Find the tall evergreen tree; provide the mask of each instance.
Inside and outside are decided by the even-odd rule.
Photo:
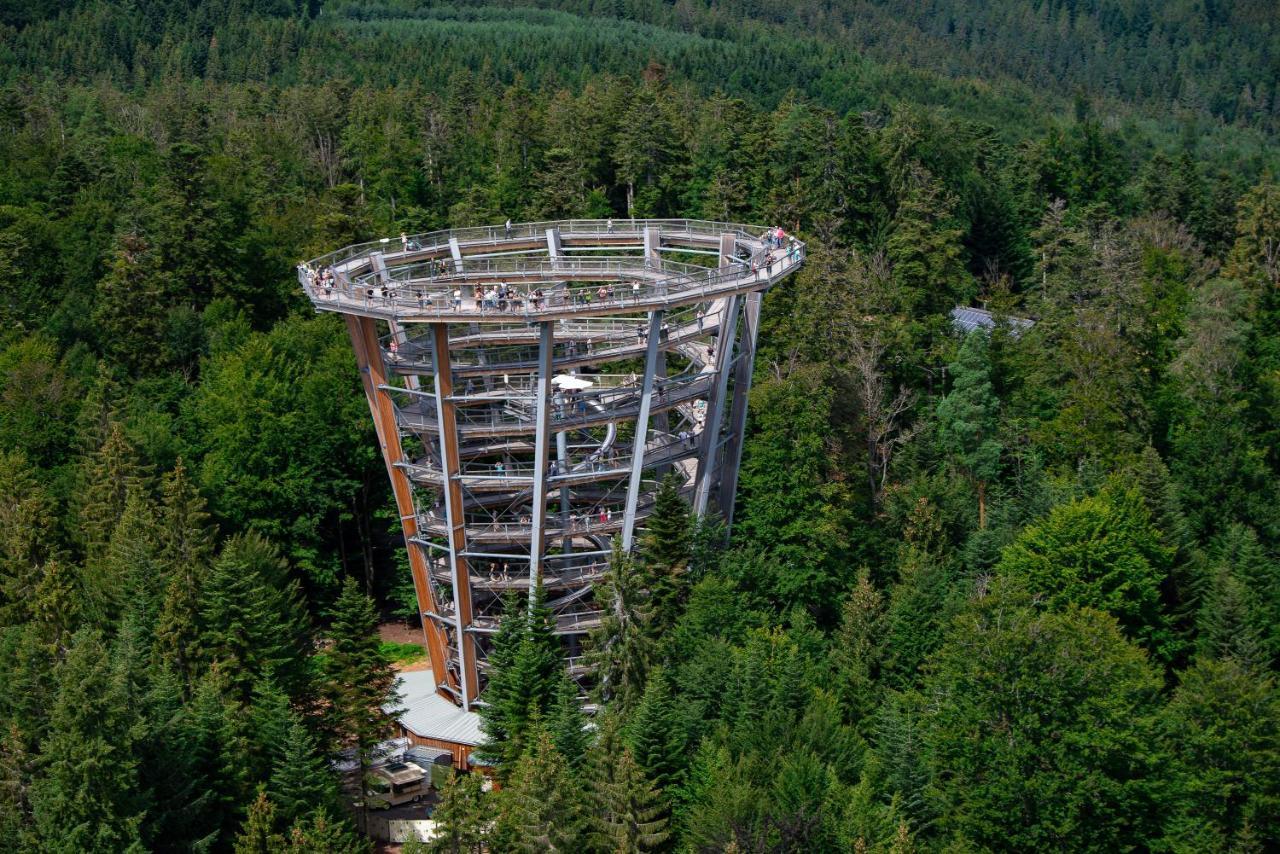
[[[939,439],[944,449],[961,470],[975,485],[977,491],[979,528],[986,528],[986,485],[999,474],[1001,446],[997,436],[999,402],[991,386],[988,353],[988,340],[984,332],[978,331],[966,335],[957,359],[949,368],[952,378],[952,390],[937,406]]]
[[[609,569],[595,594],[604,607],[601,625],[591,633],[588,656],[593,666],[597,692],[604,701],[623,711],[630,709],[639,699],[653,655],[653,638],[656,634],[652,629],[653,609],[650,590],[645,588],[643,578],[632,557],[621,550],[620,541],[614,540]]]
[[[453,773],[440,791],[440,799],[432,814],[436,827],[435,837],[423,848],[433,854],[482,854],[486,849],[486,840],[491,819],[489,797],[483,790],[483,777],[476,773]]]
[[[673,472],[663,479],[656,495],[653,511],[647,519],[640,547],[645,583],[649,590],[652,609],[652,632],[659,636],[677,620],[688,593],[688,566],[691,554],[692,527],[689,506],[680,494],[681,477]]]
[[[609,779],[599,784],[597,795],[601,811],[599,819],[610,850],[619,854],[636,854],[664,850],[670,835],[668,828],[667,806],[652,782],[648,780],[630,748],[623,747],[613,760],[613,768]]]
[[[126,688],[114,671],[100,632],[83,628],[74,638],[67,659],[57,670],[57,694],[49,713],[49,734],[42,746],[39,768],[31,788],[32,819],[42,849],[51,852],[142,852],[140,825],[145,805],[140,797],[134,748],[134,718]]]
[[[666,671],[660,668],[651,674],[642,697],[625,728],[624,741],[634,754],[635,760],[658,789],[669,797],[673,788],[682,780],[686,742],[686,736]]]
[[[383,708],[399,706],[396,692],[397,674],[381,653],[377,629],[377,614],[372,600],[359,589],[354,579],[347,577],[332,610],[328,635],[330,642],[322,667],[323,692],[328,703],[328,726],[335,739],[333,748],[354,747],[363,764],[368,751],[390,731],[392,718]]]
[[[337,809],[337,791],[334,778],[319,752],[316,740],[302,719],[293,714],[269,779],[268,790],[273,803],[278,804],[277,812],[279,823],[289,826],[317,808]]]
[[[580,850],[587,828],[583,800],[566,762],[555,748],[548,732],[536,720],[530,729],[527,749],[511,771],[508,783],[501,792],[495,830],[495,850],[542,852],[568,852]]]
[[[307,681],[305,616],[296,583],[287,580],[285,564],[274,546],[256,534],[235,536],[227,542],[200,589],[200,621],[203,630],[201,645],[209,661],[219,663],[234,685],[241,700],[248,701],[255,680],[268,674],[292,695],[301,694]]]

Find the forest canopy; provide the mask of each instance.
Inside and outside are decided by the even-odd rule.
[[[1263,2],[1083,2],[789,3],[604,0],[534,3],[3,2],[0,15],[0,851],[361,851],[329,760],[366,754],[390,730],[381,710],[396,677],[376,638],[378,623],[415,611],[399,524],[346,334],[336,317],[316,314],[296,284],[295,263],[355,241],[454,226],[578,216],[692,217],[782,225],[808,242],[805,268],[766,297],[732,536],[668,495],[632,557],[617,556],[599,593],[612,612],[587,654],[607,683],[590,728],[560,674],[544,611],[504,627],[485,722],[503,793],[461,776],[441,794],[442,850],[725,851],[1270,850],[1280,845],[1280,191],[1276,178],[1280,67],[1273,8]],[[958,332],[949,315],[956,306],[986,306],[996,321],[991,331]]]

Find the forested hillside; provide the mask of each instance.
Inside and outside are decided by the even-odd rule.
[[[558,3],[551,7],[101,1],[0,4],[0,850],[26,851],[361,851],[324,760],[384,735],[376,710],[393,678],[373,633],[379,616],[412,609],[397,519],[345,332],[334,316],[315,316],[292,275],[297,261],[358,240],[456,225],[571,216],[684,216],[783,224],[810,245],[805,269],[766,298],[735,526],[729,542],[667,494],[634,561],[617,560],[602,596],[615,604],[591,656],[609,687],[590,730],[562,687],[541,610],[500,634],[486,723],[505,789],[493,796],[462,782],[446,791],[439,850],[764,851],[1060,850],[1265,851],[1280,845],[1280,187],[1276,182],[1277,38],[1265,4],[936,2],[904,13],[900,4]],[[948,318],[957,303],[1035,322],[961,336]]]

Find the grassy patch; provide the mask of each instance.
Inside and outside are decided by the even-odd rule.
[[[380,645],[380,651],[384,658],[394,664],[406,664],[422,658],[425,654],[424,647],[420,644],[383,641]]]

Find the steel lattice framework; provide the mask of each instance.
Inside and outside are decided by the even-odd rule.
[[[468,710],[480,693],[488,649],[509,592],[523,597],[540,582],[565,644],[570,673],[581,676],[581,637],[601,621],[591,588],[607,567],[612,537],[630,550],[662,477],[674,471],[697,514],[714,509],[731,521],[763,291],[804,263],[805,245],[758,227],[692,220],[576,220],[442,231],[351,246],[298,266],[299,280],[318,310],[344,314],[403,526],[431,664],[438,688]]]

